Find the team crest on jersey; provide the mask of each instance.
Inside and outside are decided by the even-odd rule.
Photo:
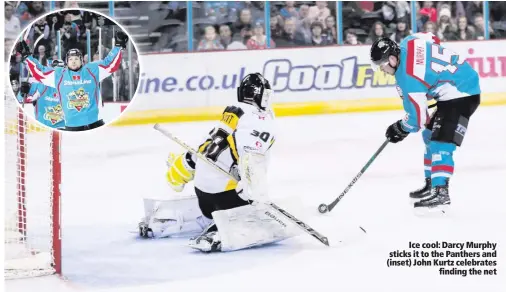
[[[68,100],[67,107],[69,109],[74,109],[78,111],[79,112],[84,108],[86,108],[90,106],[90,102],[89,95],[82,87],[72,92],[70,92],[67,96]]]
[[[50,121],[52,125],[54,125],[62,121],[64,116],[63,115],[63,111],[61,105],[57,105],[53,107],[45,107],[45,112],[43,118],[46,120]]]

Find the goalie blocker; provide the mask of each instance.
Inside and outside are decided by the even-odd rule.
[[[161,201],[145,201],[145,217],[140,224],[140,232],[142,236],[167,237],[201,232],[189,240],[189,246],[205,252],[216,251],[231,251],[279,241],[296,235],[299,231],[292,223],[274,213],[262,202],[267,202],[267,171],[270,149],[274,142],[274,115],[269,104],[271,93],[270,84],[260,73],[246,75],[238,89],[238,105],[226,107],[218,124],[210,132],[203,143],[198,147],[198,151],[207,159],[227,170],[238,180],[236,181],[187,152],[179,155],[170,154],[168,162],[169,167],[166,177],[168,183],[174,191],[181,192],[189,181],[194,181],[196,197]]]

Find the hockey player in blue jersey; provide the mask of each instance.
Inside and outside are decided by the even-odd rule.
[[[77,49],[71,49],[67,52],[65,61],[67,66],[63,68],[54,68],[43,66],[34,58],[30,56],[30,50],[27,44],[23,41],[19,42],[15,50],[21,54],[31,74],[38,82],[50,87],[56,88],[60,99],[61,107],[65,116],[66,125],[65,130],[72,131],[80,131],[94,129],[105,124],[99,117],[102,105],[100,93],[100,81],[108,77],[118,69],[121,63],[121,59],[122,55],[121,50],[125,48],[128,41],[128,37],[125,33],[118,31],[115,37],[115,43],[116,47],[112,49],[106,58],[100,61],[88,63],[83,66],[83,54]]]
[[[34,82],[33,83],[23,82],[22,83],[20,90],[18,94],[18,101],[22,104],[31,103],[34,107],[34,111],[35,119],[41,123],[51,128],[61,129],[65,127],[65,123],[63,111],[60,103],[60,99],[55,88],[49,87],[42,84]]]
[[[467,130],[469,119],[480,104],[480,89],[478,73],[460,56],[439,44],[439,40],[433,34],[420,34],[410,35],[402,41],[400,46],[388,38],[381,38],[374,42],[371,48],[370,55],[373,69],[378,69],[388,74],[395,76],[398,90],[403,100],[403,106],[406,112],[405,118],[394,123],[387,128],[386,137],[390,142],[395,143],[402,141],[408,134],[421,131],[426,148],[424,157],[425,169],[425,187],[410,193],[410,197],[415,201],[414,207],[419,208],[444,210],[450,204],[449,189],[449,182],[454,170],[454,163],[453,154],[457,146],[461,146]],[[429,118],[428,111],[428,102],[431,98],[437,102],[437,109]]]
[[[17,99],[20,104],[24,104],[31,103],[34,107],[34,111],[35,119],[48,127],[61,129],[65,127],[64,117],[58,94],[55,88],[46,86],[40,83],[34,82],[33,77],[31,82],[22,82],[19,91],[17,95]],[[53,60],[51,67],[63,67],[65,63],[61,60]]]

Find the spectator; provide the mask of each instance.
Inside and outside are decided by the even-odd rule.
[[[397,22],[397,26],[396,31],[389,38],[399,44],[403,39],[411,34],[409,28],[407,19],[398,19]]]
[[[466,11],[466,15],[465,16],[467,20],[468,20],[470,24],[474,24],[474,15],[483,11],[482,5],[482,1],[468,1],[467,4],[465,11]],[[459,20],[461,19],[460,17]]]
[[[29,4],[28,5],[28,11],[30,19],[31,20],[39,17],[46,13],[43,2],[41,1],[34,1]]]
[[[283,32],[283,26],[281,21],[279,21],[279,17],[275,15],[276,16],[271,15],[271,20],[270,24],[271,30],[271,35],[273,38],[277,38],[282,36]]]
[[[474,29],[470,26],[468,26],[468,22],[466,17],[460,17],[458,20],[457,40],[475,40],[476,38],[475,34],[474,33]]]
[[[221,24],[219,28],[220,40],[221,45],[225,48],[223,49],[227,49],[228,45],[232,42],[232,33],[229,25],[225,24]]]
[[[20,21],[17,16],[13,15],[14,11],[14,7],[9,3],[4,4],[5,12],[5,39],[13,40],[17,38],[21,32],[21,26]],[[6,50],[10,50],[10,48],[6,48]]]
[[[11,57],[10,64],[10,69],[9,73],[12,75],[13,74],[19,76],[20,76],[22,59],[21,55],[19,54],[13,53],[15,54]],[[10,54],[10,51],[6,51],[7,54]],[[14,45],[14,42],[11,44]]]
[[[409,20],[410,8],[410,3],[409,5],[408,1],[389,1],[390,4],[394,6],[395,6],[396,16],[398,18],[408,18]]]
[[[303,45],[305,44],[302,40],[298,39],[295,37],[296,33],[296,19],[294,18],[289,18],[285,20],[283,34],[279,37],[274,39],[278,48],[283,47],[291,47],[299,45]]]
[[[354,30],[352,29],[347,29],[345,33],[345,39],[344,43],[350,45],[359,45],[363,43],[359,42],[356,34]]]
[[[313,46],[325,46],[330,44],[327,39],[323,37],[324,26],[321,22],[317,21],[316,21],[311,24],[311,34],[312,32],[311,42]]]
[[[285,19],[293,17],[299,17],[299,13],[297,8],[295,8],[295,1],[285,1],[285,7],[283,7],[280,11],[280,15]]]
[[[327,2],[325,1],[315,1],[317,5],[309,7],[309,18],[313,21],[319,21],[324,24],[325,23],[325,19],[331,15],[330,10],[327,6]]]
[[[43,34],[43,38],[36,44],[38,45],[42,45],[46,47],[46,48],[50,48],[50,41],[51,43],[50,34],[50,29],[47,23],[45,18],[41,18],[35,22],[32,26],[29,33],[28,39],[29,39],[31,44],[35,44],[33,43]]]
[[[370,31],[369,36],[366,40],[366,44],[371,44],[375,42],[378,38],[384,37],[388,37],[387,33],[386,33],[384,24],[382,22],[378,21],[373,24],[373,29]]]
[[[437,12],[436,10],[433,6],[433,2],[431,1],[424,1],[423,3],[423,7],[420,11],[420,14],[428,16],[429,20],[433,22],[436,22],[437,20]]]
[[[312,23],[311,18],[307,17],[301,20],[296,20],[296,38],[301,40],[303,43],[308,45],[311,44],[312,40],[311,23]]]
[[[246,44],[247,48],[250,49],[266,49],[267,47],[267,39],[264,33],[264,28],[263,23],[259,22],[257,22],[254,27],[253,31],[253,35],[249,38]],[[276,47],[272,39],[271,40],[270,45],[271,49],[272,48]]]
[[[244,26],[240,32],[241,42],[244,44],[246,44],[249,39],[253,34],[252,27],[252,25],[248,24]]]
[[[251,10],[247,9],[244,9],[240,11],[239,20],[236,24],[234,33],[239,32],[241,32],[245,27],[249,25],[251,26],[252,20]]]
[[[77,27],[70,22],[65,22],[60,30],[61,34],[62,45],[63,49],[62,54],[63,58],[65,58],[65,55],[68,50],[75,48],[80,49],[80,46],[78,40],[78,34]]]
[[[299,11],[298,18],[302,20],[303,19],[309,18],[309,6],[305,4],[304,4],[300,6]]]
[[[325,20],[326,27],[324,31],[324,36],[325,34],[328,42],[329,43],[336,44],[337,42],[337,31],[336,22],[334,16],[328,16]]]
[[[49,59],[48,61],[49,52],[46,51],[46,47],[43,45],[38,45],[36,53],[34,54],[36,58],[42,65],[46,66],[51,63],[50,62]]]
[[[437,27],[435,23],[431,21],[427,21],[424,25],[423,30],[423,32],[429,32],[435,35],[435,36],[439,35],[437,33]]]
[[[65,21],[71,22],[77,25],[77,26],[81,26],[82,24],[82,22],[81,11],[77,10],[67,10],[65,16]]]
[[[199,51],[223,50],[224,48],[223,46],[218,39],[217,36],[214,26],[208,25],[210,26],[205,27],[205,32],[204,37],[199,43],[197,49]]]
[[[396,9],[395,5],[390,2],[384,2],[381,8],[382,14],[382,23],[387,27],[395,26],[396,14]]]
[[[92,60],[93,62],[98,61],[100,60],[100,56],[98,50],[97,51],[93,56]]]
[[[437,33],[437,37],[442,40],[448,40],[448,38],[452,39],[451,34],[453,29],[450,21],[451,19],[451,13],[450,6],[445,4],[441,6],[439,13],[439,18],[437,24],[438,29]]]
[[[474,17],[475,31],[475,35],[477,40],[484,40],[484,19],[482,14],[480,13],[476,13]],[[495,39],[495,34],[489,22],[489,35],[491,39]]]

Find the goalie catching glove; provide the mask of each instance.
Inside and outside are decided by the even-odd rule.
[[[192,157],[192,154],[188,152],[178,155],[170,152],[167,162],[169,168],[166,174],[167,181],[171,188],[177,192],[182,192],[186,184],[194,179],[195,169],[195,162]]]

